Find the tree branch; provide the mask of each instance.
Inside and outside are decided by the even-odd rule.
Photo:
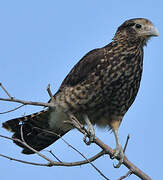
[[[39,102],[27,101],[19,99],[17,99],[11,96],[4,86],[3,87],[2,83],[0,83],[0,86],[8,96],[10,98],[0,98],[0,101],[4,101],[15,102],[20,103],[24,105],[32,105],[39,106],[50,107],[54,108],[55,106],[55,101],[53,96],[52,95],[50,88],[50,83],[47,87],[47,90],[49,95],[52,100],[52,102],[45,103],[43,102]]]
[[[132,174],[133,173],[132,170],[129,170],[126,174],[118,179],[118,180],[122,180],[126,178]]]
[[[124,154],[125,153],[128,143],[130,136],[128,133],[127,139],[123,150]]]
[[[48,161],[49,162],[48,166],[52,166],[51,165],[56,163],[56,162],[50,159],[41,153],[36,150],[30,146],[24,141],[19,140],[21,139],[11,138],[6,136],[0,135],[0,137],[15,141],[20,143],[34,152],[39,156]]]
[[[124,161],[123,163],[128,169],[132,171],[133,175],[134,173],[135,175],[143,180],[153,180],[150,177],[141,170],[128,160],[126,156],[124,157]],[[114,155],[114,150],[110,147],[102,142],[99,138],[95,137],[94,143],[100,147],[111,157]],[[89,138],[89,134],[82,124],[80,124],[80,123],[76,118],[76,117],[69,113],[69,117],[70,117],[72,121],[71,124],[73,124],[80,132],[84,134],[87,133],[87,134]],[[117,157],[117,161],[118,160],[121,158]]]
[[[0,85],[0,86],[10,99],[12,99],[13,98],[6,89],[2,84],[1,82]]]
[[[54,154],[52,150],[47,151],[57,160],[59,160],[57,161],[62,163],[62,161]]]
[[[30,162],[22,160],[17,159],[1,154],[0,155],[2,157],[12,160],[27,164],[42,166],[66,166],[70,167],[73,166],[78,166],[82,165],[87,164],[94,161],[104,155],[106,153],[103,151],[101,151],[92,157],[86,160],[73,162],[54,162],[56,161],[51,162],[51,164],[49,165],[49,163],[45,163],[45,164]],[[0,137],[10,140],[12,140],[17,141],[21,143],[25,146],[26,146],[23,142],[18,139],[12,138],[6,136],[0,135]],[[47,158],[46,159],[47,161]]]
[[[12,112],[24,106],[24,104],[21,105],[15,108],[4,112],[0,112],[0,114],[6,114],[10,112]]]
[[[38,166],[49,166],[46,164],[38,163],[26,161],[18,159],[8,156],[1,154],[0,155],[0,156],[6,158],[10,160],[15,161],[22,163],[27,164]]]
[[[91,159],[89,159],[78,150],[65,140],[62,138],[63,137],[51,131],[46,130],[42,129],[36,127],[36,129],[42,130],[42,131],[47,133],[56,135],[57,136],[63,140],[65,144],[66,144],[79,154],[85,159],[86,159],[87,163],[88,163],[102,176],[107,180],[109,180],[95,165],[89,160]],[[105,155],[104,154],[106,153],[102,150],[98,155],[97,153],[97,156],[101,154]]]
[[[14,98],[11,99],[7,98],[0,98],[1,101],[5,101],[14,102],[20,103],[26,105],[33,105],[38,106],[51,107],[55,107],[54,103],[47,103],[39,102],[27,101]]]
[[[50,84],[48,84],[47,89],[47,91],[50,97],[52,102],[55,103],[55,100],[50,88]]]

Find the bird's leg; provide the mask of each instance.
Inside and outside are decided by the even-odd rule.
[[[86,124],[88,128],[89,138],[88,142],[86,139],[88,136],[86,133],[83,139],[86,144],[89,145],[94,141],[95,137],[95,132],[94,128],[87,115],[85,114],[84,113],[83,117]]]
[[[116,143],[116,148],[114,154],[112,158],[114,158],[118,156],[120,159],[118,164],[113,166],[116,168],[119,168],[123,162],[124,158],[124,154],[122,146],[121,147],[118,135],[118,128],[114,129],[115,128],[112,129],[115,137]]]

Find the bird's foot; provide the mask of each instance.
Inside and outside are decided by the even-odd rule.
[[[89,145],[94,142],[95,138],[95,132],[93,127],[93,129],[91,128],[89,129],[88,127],[88,134],[85,134],[83,140],[87,145]],[[87,139],[88,137],[88,141]]]
[[[122,165],[124,158],[125,154],[124,156],[124,152],[123,149],[119,144],[114,151],[115,151],[113,157],[112,155],[112,159],[117,158],[118,156],[119,160],[119,163],[115,165],[113,163],[114,168],[118,168]]]
[[[83,139],[84,142],[88,145],[90,145],[93,141],[94,143],[95,137],[95,132],[94,128],[87,115],[85,113],[83,116],[86,124],[88,128],[87,132],[89,133],[86,133]],[[90,140],[87,140],[87,136],[89,139]]]

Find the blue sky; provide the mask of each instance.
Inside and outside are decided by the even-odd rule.
[[[162,129],[163,123],[162,118],[163,96],[162,98],[163,86],[162,80],[163,76],[162,68],[163,64],[162,57],[162,45],[163,15],[162,10],[163,4],[161,0],[154,1],[140,0],[135,1],[93,0],[87,0],[77,1],[73,0],[65,1],[49,1],[35,0],[21,1],[16,0],[12,1],[7,0],[5,1],[0,1],[0,80],[12,95],[18,98],[29,100],[46,102],[49,98],[46,89],[47,84],[50,83],[53,91],[55,93],[66,75],[70,70],[80,59],[84,55],[89,51],[95,48],[104,46],[110,42],[118,26],[127,19],[138,17],[144,17],[150,19],[158,29],[160,33],[159,38],[153,38],[145,48],[144,63],[144,69],[141,87],[136,100],[124,118],[119,131],[121,143],[124,144],[128,133],[131,137],[127,149],[126,154],[130,161],[131,161],[154,179],[161,179],[162,175],[161,169],[163,158],[162,154],[163,150],[163,145],[162,141],[163,137]],[[37,167],[14,162],[0,157],[0,179],[6,180],[13,179],[22,179],[26,180],[38,178],[39,180],[52,179],[72,180],[75,179],[103,179],[90,165],[69,168],[63,167]],[[114,161],[105,156],[93,162],[108,178],[115,180],[126,173],[127,169],[123,166],[118,169],[114,169],[112,165]],[[74,130],[63,137],[88,157],[101,150],[94,145],[87,147],[82,141],[82,134]],[[0,153],[12,156],[21,159],[42,162],[36,155],[28,156],[20,154],[20,149],[10,142],[0,138]],[[81,160],[81,157],[69,147],[59,140],[47,149],[53,149],[55,154],[64,161]],[[0,123],[12,118],[38,111],[42,108],[39,107],[27,106],[20,110],[4,115],[0,115]],[[112,133],[96,129],[96,135],[111,147],[115,147],[115,141]],[[0,112],[10,109],[17,105],[12,103],[0,102]],[[0,134],[11,135],[3,129],[0,128]],[[0,97],[7,96],[0,89]],[[138,178],[133,175],[128,179],[137,180]]]

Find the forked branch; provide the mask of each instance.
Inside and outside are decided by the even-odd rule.
[[[25,142],[23,136],[23,132],[22,130],[23,126],[21,126],[21,138],[22,140],[14,138],[11,138],[6,136],[0,135],[0,137],[10,140],[18,142],[25,146],[47,161],[49,162],[47,163],[38,163],[26,161],[18,159],[8,156],[1,154],[0,155],[2,157],[15,161],[27,164],[39,166],[45,166],[49,167],[54,166],[65,166],[70,167],[75,166],[79,166],[90,163],[92,167],[102,176],[107,180],[110,180],[93,164],[91,163],[105,154],[105,152],[103,150],[92,157],[88,159],[80,151],[75,148],[62,138],[63,141],[70,147],[83,157],[84,157],[85,160],[81,161],[73,162],[60,162],[62,161],[57,162],[50,159],[46,156],[34,149]],[[54,132],[47,131],[46,132],[52,133]],[[51,154],[55,155],[51,152]]]
[[[33,105],[38,106],[51,107],[55,107],[55,106],[54,102],[51,102],[47,103],[41,102],[27,101],[19,99],[17,99],[11,96],[9,92],[7,90],[2,84],[1,82],[0,85],[0,86],[7,95],[9,98],[0,98],[0,101],[4,101],[15,102],[25,105]],[[50,87],[46,89],[48,90],[46,91],[48,91]]]
[[[135,174],[135,175],[143,180],[153,180],[150,177],[137,167],[131,162],[128,160],[126,156],[125,155],[123,164],[128,168],[131,173],[129,174]],[[96,137],[94,141],[95,144],[102,148],[105,152],[107,154],[111,157],[113,157],[114,153],[114,150],[110,147],[102,142],[100,139]],[[74,125],[80,132],[84,134],[85,134],[86,132],[89,138],[89,134],[82,124],[80,124],[80,123],[76,118],[76,117],[71,114],[70,113],[70,118],[73,118],[71,119],[74,124]],[[129,139],[129,135],[126,142],[125,148],[125,150]],[[118,160],[119,160],[118,156],[117,159]]]

